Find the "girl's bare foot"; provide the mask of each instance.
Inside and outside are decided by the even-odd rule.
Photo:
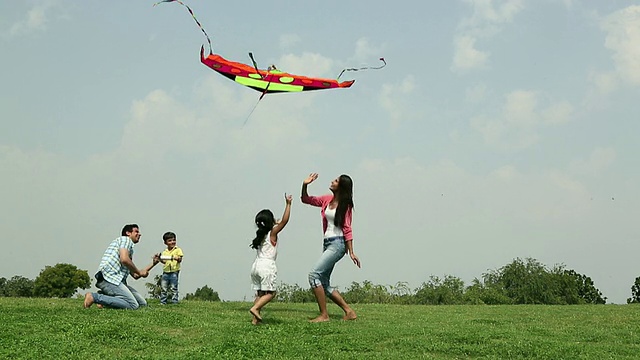
[[[252,324],[255,325],[257,325],[261,322],[254,316],[252,320]]]
[[[103,305],[99,304],[96,304],[97,308],[102,309],[103,309]]]
[[[342,319],[345,320],[355,320],[357,317],[356,313],[353,311],[349,311],[344,315]]]
[[[249,311],[258,321],[262,321],[262,317],[260,315],[259,311],[253,308],[252,307]]]
[[[309,320],[312,323],[325,322],[330,321],[330,317],[321,315],[313,319]]]

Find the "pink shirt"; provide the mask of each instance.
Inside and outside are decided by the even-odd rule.
[[[333,198],[333,194],[326,194],[328,195],[316,196],[302,196],[301,200],[303,203],[318,207],[321,207],[321,211],[323,224],[323,235],[325,231],[326,232],[328,225],[327,219],[325,215],[325,210],[326,208]],[[352,224],[352,209],[353,208],[349,207],[345,215],[344,223],[342,229],[345,239],[345,241],[349,241],[353,240],[351,222]]]

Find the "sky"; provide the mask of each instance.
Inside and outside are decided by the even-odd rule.
[[[363,264],[360,270],[346,257],[334,269],[332,284],[343,290],[365,279],[382,286],[405,282],[414,290],[433,276],[453,275],[469,282],[518,258],[533,258],[550,268],[559,264],[591,277],[610,303],[624,304],[640,271],[639,183],[640,1],[514,0],[399,1],[393,3],[349,1],[242,3],[186,0],[211,38],[215,52],[231,60],[248,63],[251,51],[261,69],[275,63],[283,72],[335,79],[344,67],[380,66],[380,56],[389,64],[383,69],[344,73],[341,80],[357,80],[351,88],[265,96],[248,119],[260,93],[226,79],[200,63],[199,53],[206,40],[185,8],[174,2],[153,7],[154,1],[1,0],[0,5],[0,199],[0,225],[7,246],[0,264],[0,277],[24,276],[34,280],[44,267],[67,262],[94,274],[105,249],[127,223],[139,223],[142,236],[133,259],[140,268],[150,262],[152,254],[163,250],[162,233],[173,230],[185,255],[180,276],[181,296],[207,284],[225,300],[252,300],[249,272],[256,253],[248,247],[255,234],[254,215],[266,207],[281,217],[285,193],[294,195],[290,222],[279,237],[278,281],[307,287],[307,274],[323,250],[320,210],[299,202],[301,182],[311,171],[320,175],[309,188],[310,195],[328,194],[330,181],[344,173],[354,180],[353,248]],[[130,282],[141,292],[149,279]]]

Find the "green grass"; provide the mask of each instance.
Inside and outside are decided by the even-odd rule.
[[[436,359],[637,359],[640,355],[640,306],[626,305],[581,306],[441,306],[354,304],[360,319],[348,322],[340,321],[342,314],[338,307],[330,303],[331,322],[311,325],[307,320],[318,314],[315,304],[271,303],[263,311],[264,323],[258,327],[250,324],[249,303],[237,302],[217,303],[186,301],[174,306],[161,307],[156,303],[136,311],[83,309],[81,299],[42,299],[0,298],[0,359],[215,359]]]

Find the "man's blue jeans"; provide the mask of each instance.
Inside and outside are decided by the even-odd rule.
[[[161,291],[160,300],[161,304],[166,304],[168,297],[168,291],[170,290],[172,294],[171,303],[178,303],[178,285],[179,271],[175,271],[177,272],[163,273],[161,279]]]
[[[91,293],[94,299],[94,303],[103,305],[107,307],[121,309],[130,309],[134,310],[139,308],[141,306],[146,306],[147,304],[146,300],[133,288],[127,285],[125,280],[118,285],[112,284],[105,280],[101,280],[96,283],[96,287],[100,289],[102,293]]]

